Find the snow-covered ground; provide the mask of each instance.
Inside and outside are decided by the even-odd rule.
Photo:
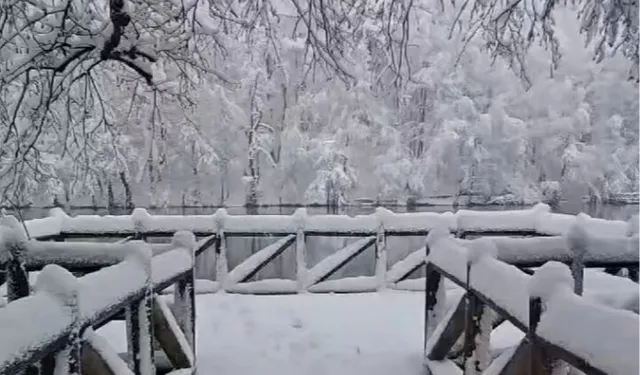
[[[197,295],[197,325],[198,375],[277,375],[321,374],[344,375],[366,374],[377,375],[420,375],[422,367],[423,313],[424,293],[390,291],[389,292],[341,295],[310,294],[275,296],[253,296],[229,294],[217,294]],[[119,352],[126,351],[123,322],[111,323],[98,332],[109,339]]]

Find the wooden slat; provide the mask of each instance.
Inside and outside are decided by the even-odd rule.
[[[244,261],[229,272],[226,279],[229,286],[240,282],[245,282],[250,280],[263,268],[277,257],[295,241],[296,237],[295,235],[290,235],[262,249],[251,256]]]
[[[317,283],[325,281],[344,266],[364,251],[376,241],[376,237],[374,236],[362,239],[348,245],[322,260],[311,269],[308,271],[307,275],[310,279],[307,280],[307,287]],[[327,270],[318,275],[319,271],[322,271],[325,267]],[[326,266],[328,265],[333,265],[330,267]]]
[[[193,365],[191,362],[189,353],[184,351],[192,348],[184,348],[180,341],[186,342],[186,338],[183,333],[174,325],[177,325],[170,309],[166,305],[157,295],[153,300],[153,331],[156,339],[174,368],[178,369],[189,368]],[[171,324],[172,320],[176,324]]]
[[[428,342],[427,347],[427,358],[431,360],[445,360],[450,350],[464,331],[465,327],[465,317],[466,295],[463,295],[455,306],[453,306],[446,316],[446,319],[439,323]]]

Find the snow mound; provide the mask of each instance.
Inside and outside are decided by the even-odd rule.
[[[491,239],[485,238],[481,238],[471,242],[471,245],[467,254],[467,263],[470,265],[474,264],[481,260],[483,257],[497,258],[498,254],[498,249],[495,244]]]
[[[69,271],[59,266],[51,264],[44,267],[37,277],[35,288],[36,292],[45,292],[57,297],[64,305],[71,306],[76,305],[79,291],[79,282]]]
[[[574,281],[570,270],[566,265],[559,262],[552,261],[546,263],[535,272],[529,283],[528,289],[530,297],[536,298],[540,298],[544,301],[548,301],[554,294],[560,291],[573,291]]]

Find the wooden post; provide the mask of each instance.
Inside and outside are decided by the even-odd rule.
[[[537,297],[532,297],[529,301],[529,325],[526,337],[529,342],[530,354],[529,358],[530,360],[530,375],[550,375],[552,372],[552,365],[548,354],[544,347],[544,345],[540,343],[535,332],[540,321],[543,310],[543,304],[541,298]]]
[[[135,208],[132,213],[131,216],[133,222],[135,235],[134,235],[136,240],[146,241],[146,232],[148,231],[149,223],[151,217],[148,213],[145,208]]]
[[[580,214],[576,216],[575,222],[570,229],[567,235],[567,243],[572,255],[572,260],[570,266],[571,273],[574,281],[574,292],[579,295],[582,295],[583,291],[584,271],[584,260],[588,247],[588,238],[589,236],[585,228],[585,224],[588,216],[584,214]]]
[[[183,332],[192,352],[195,353],[196,336],[195,335],[195,325],[196,321],[195,314],[195,261],[196,239],[192,232],[183,231],[175,233],[172,242],[176,247],[181,247],[190,252],[192,260],[192,266],[189,272],[175,284],[174,303],[176,314],[176,320],[178,325]]]
[[[82,371],[81,365],[82,343],[82,337],[80,317],[78,303],[78,296],[79,284],[76,278],[69,272],[63,268],[56,265],[47,265],[43,269],[38,277],[38,281],[36,284],[36,293],[45,292],[54,296],[70,311],[73,321],[70,333],[65,347],[53,357],[47,356],[40,362],[40,374],[66,374],[81,375]]]
[[[228,272],[228,267],[226,253],[226,238],[224,232],[224,223],[227,213],[225,209],[218,209],[214,217],[215,223],[216,223],[218,239],[215,246],[216,262],[216,280],[220,285],[220,290],[224,290]]]
[[[378,284],[378,290],[386,288],[387,259],[386,242],[386,236],[384,227],[382,222],[380,222],[377,232],[375,247],[376,252],[375,261],[375,274]]]
[[[305,208],[298,208],[293,215],[297,227],[296,232],[295,252],[296,266],[296,277],[297,289],[299,293],[304,291],[307,284],[307,262],[306,245],[305,224],[307,213]]]
[[[135,249],[137,255],[137,259],[129,261],[140,261],[144,266],[144,271],[146,275],[146,285],[140,300],[133,303],[127,307],[125,312],[127,329],[128,352],[134,374],[139,375],[155,375],[155,370],[153,342],[153,331],[152,316],[153,294],[151,276],[151,264],[152,252],[149,245],[140,243],[140,247]]]
[[[480,374],[489,366],[491,358],[490,355],[489,340],[492,328],[491,323],[492,318],[490,309],[474,294],[470,285],[470,272],[472,264],[468,262],[466,272],[466,292],[464,341],[463,352],[464,370],[465,375]]]
[[[9,302],[28,296],[30,292],[30,288],[28,274],[25,267],[24,260],[24,255],[27,250],[27,239],[23,232],[16,228],[2,226],[0,229],[0,251],[6,251],[8,255],[8,259],[5,266],[5,274],[7,286],[7,298]]]
[[[424,342],[423,351],[426,359],[426,354],[427,342],[436,326],[438,322],[436,320],[436,304],[442,301],[438,301],[438,291],[442,282],[442,278],[428,258],[430,250],[428,244],[426,246],[426,261],[425,294],[425,305],[424,328]]]
[[[585,251],[580,247],[572,248],[573,258],[570,267],[572,276],[574,280],[574,292],[578,295],[582,295],[584,287],[584,261]]]

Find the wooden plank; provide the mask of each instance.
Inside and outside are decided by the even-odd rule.
[[[359,240],[348,245],[322,260],[307,272],[307,287],[326,280],[350,261],[363,252],[376,241],[376,237],[372,236]]]
[[[387,271],[387,283],[396,283],[406,279],[425,264],[426,251],[424,247],[415,251],[406,256],[403,260],[397,262]]]
[[[427,263],[426,267],[425,286],[425,298],[424,321],[423,351],[425,356],[427,356],[427,348],[429,339],[438,322],[436,320],[435,309],[437,302],[437,292],[443,282],[441,275],[431,263]],[[430,250],[428,246],[426,246],[425,254],[428,256]]]
[[[489,306],[494,312],[500,315],[513,324],[517,328],[526,333],[528,329],[528,322],[523,322],[518,319],[511,314],[505,309],[500,306],[494,301],[488,297],[481,293],[475,290],[472,290],[475,295],[485,304]],[[460,280],[446,271],[440,268],[436,265],[432,263],[428,263],[428,265],[432,265],[439,273],[459,286],[465,289],[465,283]]]
[[[523,338],[516,348],[507,349],[506,351],[496,358],[486,371],[492,374],[501,375],[526,375],[530,374],[530,352],[531,354],[530,342],[525,338]]]
[[[82,375],[121,375],[123,374],[117,374],[115,371],[111,369],[109,365],[91,345],[85,343],[82,348]]]
[[[427,346],[427,352],[426,354],[428,359],[438,361],[446,359],[449,352],[465,329],[466,294],[460,298],[458,302],[447,314],[445,320],[439,323],[429,340]]]
[[[184,334],[179,328],[174,316],[165,302],[156,296],[153,300],[153,327],[154,335],[173,367],[179,369],[193,367],[193,355],[187,351],[191,350]]]
[[[218,236],[214,234],[213,234],[199,241],[198,240],[197,246],[195,251],[195,255],[197,256],[208,249],[212,246],[217,242]]]
[[[230,271],[227,276],[226,283],[230,286],[237,283],[246,282],[253,278],[258,272],[274,259],[278,256],[296,240],[296,235],[290,235],[262,249],[251,256]]]

